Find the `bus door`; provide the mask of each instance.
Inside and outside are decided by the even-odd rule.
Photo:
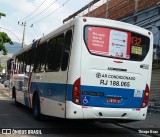
[[[66,81],[65,84],[66,82],[65,91],[65,100],[66,102],[68,87],[67,85],[68,81],[68,73],[69,67],[70,57],[71,53],[72,43],[73,29],[69,29],[65,34],[65,43],[64,45],[63,54],[61,66],[61,70],[64,74],[65,79],[66,77]]]
[[[15,62],[17,63],[14,69],[14,72],[13,79],[16,92],[16,98],[17,102],[19,102],[23,104],[24,104],[24,95],[23,91],[24,81],[23,66],[22,60],[21,62],[20,60],[20,54],[17,58],[19,59]]]
[[[32,66],[30,65],[26,65],[25,70],[24,77],[23,90],[22,88],[24,95],[24,104],[29,107],[31,108],[31,103],[30,88],[31,83],[32,71]]]
[[[99,107],[110,108],[142,108],[142,101],[144,97],[144,92],[147,87],[147,78],[150,71],[151,71],[149,65],[150,61],[152,57],[151,53],[149,51],[149,47],[150,39],[146,36],[141,35],[136,33],[114,29],[101,27],[90,26],[86,26],[84,34],[84,45],[82,45],[82,51],[81,74],[81,81],[82,103],[83,106]]]

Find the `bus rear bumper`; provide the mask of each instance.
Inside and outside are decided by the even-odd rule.
[[[66,118],[71,119],[103,119],[124,120],[145,120],[147,111],[147,107],[138,109],[134,108],[108,108],[84,106],[77,105],[70,101],[66,101]]]

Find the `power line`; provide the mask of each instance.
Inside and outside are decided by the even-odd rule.
[[[35,30],[34,26],[32,27],[33,29],[31,30],[33,30],[37,37],[38,37],[38,35],[36,31]]]
[[[65,2],[55,10],[43,18],[33,23],[32,23],[31,27],[33,27],[33,24],[35,24],[43,20],[49,16],[51,15],[62,7],[68,2],[70,1],[68,0]]]
[[[33,19],[40,15],[53,5],[57,0],[55,0],[55,1],[48,6],[48,7],[38,14],[31,18],[25,21],[33,20],[31,19]]]
[[[29,29],[28,30],[31,34],[33,38],[34,38],[38,36],[34,33],[33,35],[33,29],[30,28],[32,27],[28,27]]]
[[[33,34],[30,29],[28,33],[29,33],[28,35],[32,40],[35,39],[35,36]],[[29,35],[30,34],[30,35]]]
[[[21,42],[17,35],[10,30],[6,28],[0,27],[0,29],[3,29],[8,31],[14,35],[18,40],[20,42]]]
[[[44,0],[36,9],[27,16],[24,18],[20,20],[19,21],[19,22],[25,19],[26,19],[36,12],[47,0]]]

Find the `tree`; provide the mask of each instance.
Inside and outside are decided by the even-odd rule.
[[[0,18],[1,20],[1,16],[6,17],[6,14],[0,12]]]
[[[6,55],[7,53],[8,52],[6,46],[5,48],[5,43],[9,43],[9,44],[13,45],[13,43],[11,39],[9,37],[5,32],[0,32],[0,51],[3,51],[3,55]]]
[[[0,72],[2,72],[3,68],[1,64],[0,65]]]

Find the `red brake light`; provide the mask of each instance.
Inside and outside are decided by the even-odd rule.
[[[80,84],[80,78],[78,78],[74,83],[72,91],[72,102],[76,104],[81,105],[81,97]]]
[[[142,103],[141,109],[142,108],[143,108],[147,106],[148,105],[149,95],[149,87],[147,83],[146,86],[144,96]]]
[[[148,35],[151,35],[150,31],[149,33],[148,31]]]
[[[83,21],[86,22],[88,20],[85,18],[83,18]]]

